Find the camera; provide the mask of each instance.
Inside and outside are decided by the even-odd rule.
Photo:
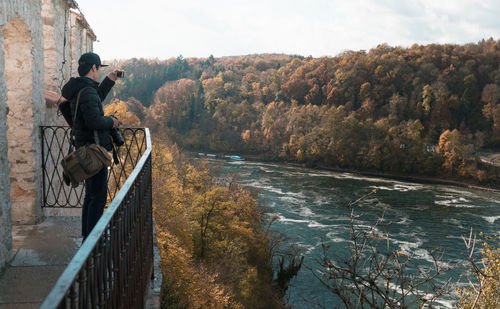
[[[117,70],[116,75],[118,78],[122,78],[124,75],[124,71],[118,71]]]
[[[116,129],[111,129],[110,134],[113,142],[117,147],[122,146],[125,142],[123,137],[120,132],[118,128],[114,128]]]
[[[123,137],[121,134],[119,129],[117,128],[115,128],[110,130],[110,135],[112,139],[114,145],[118,146],[118,147],[123,145],[125,142]],[[114,115],[111,115],[111,117],[117,119]]]

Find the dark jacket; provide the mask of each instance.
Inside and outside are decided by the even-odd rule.
[[[105,116],[103,111],[102,102],[115,83],[107,77],[100,84],[90,78],[84,77],[78,77],[76,78],[71,78],[64,86],[62,90],[62,96],[70,101],[72,119],[74,119],[77,95],[80,90],[84,89],[81,94],[77,113],[75,121],[72,125],[72,130],[75,140],[75,146],[79,147],[86,144],[97,143],[94,139],[94,129],[98,133],[99,144],[103,146],[108,150],[112,150],[112,140],[110,136],[110,130],[113,126],[113,118]]]

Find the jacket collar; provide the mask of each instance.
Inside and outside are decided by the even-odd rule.
[[[92,79],[85,76],[81,76],[83,77],[79,77],[81,78],[88,82],[93,86],[98,86],[99,84],[98,82]]]

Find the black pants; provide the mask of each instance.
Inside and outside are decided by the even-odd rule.
[[[100,172],[85,181],[85,194],[82,213],[82,235],[84,239],[88,236],[100,218],[103,212],[107,197],[107,181],[108,169],[104,167]]]

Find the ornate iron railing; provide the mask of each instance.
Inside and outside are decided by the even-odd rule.
[[[42,144],[42,158],[43,186],[42,207],[47,208],[81,208],[83,203],[84,191],[84,185],[74,188],[64,185],[62,178],[62,169],[60,162],[64,156],[68,154],[70,139],[70,129],[66,126],[41,126]],[[126,127],[128,128],[121,128],[121,132],[126,142],[124,146],[117,148],[120,160],[118,165],[113,164],[108,175],[108,204],[112,200],[131,172],[146,149],[146,137],[144,128]]]
[[[124,163],[120,171],[115,171],[112,182],[117,186],[117,192],[97,224],[73,258],[40,308],[46,309],[51,308],[144,308],[147,295],[147,288],[152,275],[153,257],[151,157],[151,141],[148,129],[133,128],[132,132],[144,132],[144,144],[139,142],[129,149],[136,147],[140,155],[136,157],[133,149],[128,151],[131,162],[136,158],[134,169],[129,169],[128,165]],[[125,175],[127,180],[121,181]],[[64,151],[64,146],[59,148]],[[123,163],[127,160],[124,156]]]

